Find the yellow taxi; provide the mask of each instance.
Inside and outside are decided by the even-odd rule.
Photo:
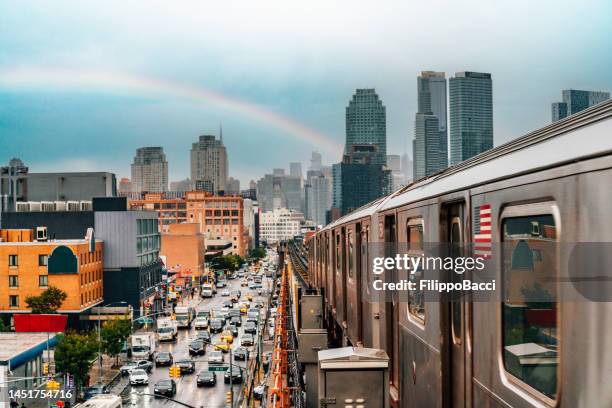
[[[248,304],[241,304],[239,309],[241,314],[244,315],[246,315],[248,311],[249,307]]]
[[[246,295],[246,298],[249,302],[253,300],[253,297],[250,293]]]
[[[217,342],[214,346],[214,350],[221,351],[224,353],[228,353],[231,347],[230,344],[229,344],[225,342]]]
[[[229,331],[225,331],[221,334],[220,339],[221,341],[229,344],[233,343],[233,336],[231,332]]]

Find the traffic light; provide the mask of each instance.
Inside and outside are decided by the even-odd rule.
[[[55,404],[57,408],[64,408],[65,406],[65,405],[64,401],[59,400],[61,401],[56,401]]]
[[[171,366],[169,369],[169,375],[170,377],[179,378],[181,375],[181,371],[180,367],[176,366]]]
[[[43,374],[46,375],[49,373],[49,363],[45,363],[47,362],[43,363]]]

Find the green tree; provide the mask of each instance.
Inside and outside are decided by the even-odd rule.
[[[87,383],[89,372],[98,353],[99,344],[94,332],[83,334],[73,332],[60,335],[55,351],[54,356],[57,372],[64,374],[68,373],[74,376],[77,390]]]
[[[119,355],[122,351],[123,345],[130,335],[131,333],[131,320],[124,318],[111,320],[105,322],[102,327],[100,335],[102,343],[102,348],[105,353],[116,358],[115,366],[119,365]]]
[[[250,258],[253,258],[257,260],[261,259],[265,257],[266,253],[265,249],[261,247],[257,247],[250,250],[249,255]]]
[[[50,286],[38,296],[27,296],[25,299],[26,304],[31,310],[33,314],[50,314],[55,313],[61,306],[67,297],[66,292],[54,286]]]
[[[0,332],[6,332],[10,331],[10,328],[6,325],[2,319],[0,319]]]
[[[228,270],[232,272],[240,268],[241,264],[244,262],[243,258],[236,254],[227,254],[229,255],[218,256],[211,261],[211,268],[214,270]]]

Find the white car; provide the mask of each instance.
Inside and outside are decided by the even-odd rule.
[[[131,371],[129,378],[130,385],[144,385],[148,384],[148,374],[142,369],[135,369]]]
[[[223,297],[227,297],[230,296],[230,292],[227,290],[223,290],[221,293],[221,294]]]
[[[194,326],[196,330],[207,329],[208,327],[208,319],[204,317],[198,317],[194,322]]]

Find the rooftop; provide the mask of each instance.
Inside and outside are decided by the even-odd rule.
[[[0,348],[0,365],[7,364],[10,360],[12,368],[18,366],[17,361],[31,353],[37,353],[42,350],[46,349],[46,344],[48,337],[48,333],[24,333],[0,332],[0,344],[3,344]],[[55,333],[49,333],[49,341],[53,340],[51,345],[55,344]]]

